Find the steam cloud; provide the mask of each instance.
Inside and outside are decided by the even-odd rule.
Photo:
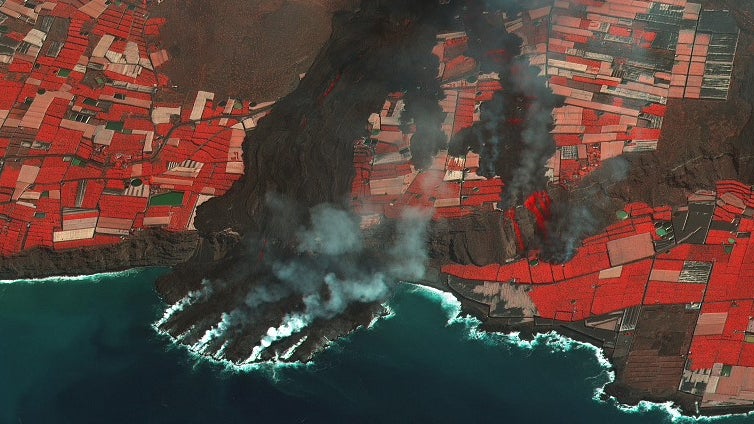
[[[311,352],[325,331],[334,334],[378,308],[374,305],[385,300],[398,279],[418,279],[424,274],[426,215],[410,211],[400,221],[379,226],[379,237],[362,237],[357,219],[336,207],[316,204],[344,202],[351,188],[348,173],[352,171],[351,142],[365,134],[364,122],[389,92],[403,92],[406,106],[404,124],[417,128],[411,147],[415,161],[425,165],[448,140],[440,130],[444,117],[437,101],[444,95],[436,79],[438,59],[431,54],[439,28],[453,28],[464,2],[428,0],[372,0],[361,2],[359,12],[335,16],[333,37],[298,88],[290,96],[281,100],[254,132],[255,143],[248,143],[248,157],[266,157],[248,168],[247,176],[236,187],[243,199],[226,196],[215,203],[227,202],[227,219],[204,218],[206,234],[222,234],[226,225],[243,236],[247,251],[226,245],[225,237],[207,238],[207,262],[212,261],[209,295],[177,301],[170,314],[156,324],[159,330],[177,337],[195,352],[236,362],[268,358],[290,352],[291,342],[306,340],[296,358]],[[280,197],[293,199],[300,204],[286,206]],[[278,201],[263,200],[268,193],[276,193]]]
[[[186,336],[199,330],[193,329],[181,335],[194,352],[221,358],[228,344],[247,328],[261,325],[265,318],[262,312],[292,299],[293,306],[283,313],[277,324],[268,328],[260,334],[256,344],[243,362],[260,361],[265,350],[275,343],[300,333],[317,320],[330,320],[345,312],[354,303],[385,302],[398,280],[417,280],[424,276],[427,257],[426,242],[426,226],[430,216],[420,210],[408,209],[395,225],[392,242],[385,246],[372,246],[361,231],[359,218],[348,212],[327,204],[313,207],[310,216],[310,225],[297,230],[297,242],[291,254],[272,251],[265,253],[266,278],[257,279],[258,283],[247,290],[242,303],[229,311],[222,312],[218,322],[206,329],[201,336],[193,340]],[[197,306],[212,299],[212,293],[232,284],[222,280],[210,281],[206,279],[202,290],[191,293],[171,307],[157,326],[169,325],[176,311]],[[251,260],[257,257],[255,253],[248,256]]]

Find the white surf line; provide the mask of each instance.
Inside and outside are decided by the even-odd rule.
[[[37,278],[25,278],[9,280],[0,280],[0,284],[32,284],[51,283],[71,281],[77,281],[92,280],[92,282],[102,282],[100,280],[127,276],[149,268],[141,268],[133,268],[121,271],[94,273],[95,274],[66,276],[52,276]]]
[[[159,336],[164,338],[169,342],[169,346],[185,352],[197,364],[205,363],[222,368],[224,371],[236,374],[240,373],[259,372],[268,372],[272,378],[277,370],[285,369],[289,369],[311,367],[315,365],[314,360],[306,363],[298,361],[283,361],[277,360],[259,361],[251,363],[236,363],[226,359],[221,356],[227,346],[228,342],[224,343],[221,348],[215,356],[208,356],[200,353],[192,349],[191,346],[181,343],[175,338],[167,332],[159,329],[154,323],[152,327]]]
[[[727,414],[712,416],[697,416],[699,417],[685,415],[681,412],[680,408],[671,401],[660,403],[651,402],[642,400],[638,404],[633,406],[621,404],[611,396],[610,399],[620,411],[630,414],[645,414],[657,411],[661,412],[667,415],[671,423],[685,424],[708,423],[723,421],[733,418],[753,417],[754,413]]]
[[[396,315],[395,311],[391,307],[388,302],[386,302],[381,304],[381,305],[386,313],[373,316],[372,320],[364,327],[368,330],[373,329],[376,324],[381,321],[391,319]],[[359,326],[362,327],[364,326]]]
[[[580,349],[585,349],[592,352],[607,378],[606,382],[600,387],[595,388],[593,400],[599,403],[611,403],[622,412],[630,414],[645,414],[657,411],[664,413],[671,422],[680,424],[707,423],[722,421],[735,417],[754,417],[754,411],[747,413],[696,417],[683,414],[678,406],[671,401],[660,403],[641,400],[637,405],[628,405],[621,403],[612,396],[608,396],[608,401],[604,399],[605,387],[615,381],[616,376],[612,364],[606,356],[603,349],[589,343],[578,341],[559,334],[555,330],[544,333],[536,333],[532,340],[521,339],[519,332],[503,333],[480,330],[481,321],[468,315],[464,317],[460,316],[461,310],[461,302],[450,293],[430,287],[412,283],[412,291],[424,295],[428,298],[439,302],[448,315],[448,325],[457,324],[465,326],[467,330],[469,339],[496,344],[506,344],[524,350],[531,350],[539,346],[545,346],[554,354]]]
[[[185,296],[165,309],[163,316],[152,326],[160,327],[166,323],[176,313],[181,311],[192,302],[200,299],[211,294],[212,292],[212,287],[206,283],[204,279],[201,286],[199,289],[193,291],[189,291]]]
[[[261,353],[275,341],[282,339],[287,332],[295,333],[296,326],[305,322],[296,316],[286,317],[278,328],[270,327],[258,346],[253,349],[249,357],[240,363],[233,362],[221,357],[229,344],[226,340],[214,355],[207,355],[205,350],[207,344],[215,337],[219,336],[218,330],[222,321],[208,329],[200,339],[191,346],[181,342],[194,327],[175,337],[160,328],[163,323],[193,300],[191,293],[174,304],[164,313],[163,317],[151,325],[152,329],[159,335],[168,339],[171,344],[188,352],[190,356],[198,362],[202,361],[221,366],[227,371],[240,372],[246,372],[271,369],[269,368],[297,368],[315,365],[314,361],[303,363],[299,361],[288,361],[295,351],[299,347],[308,339],[308,335],[304,336],[293,345],[270,360],[260,361]],[[393,318],[397,313],[386,303],[382,305],[387,310],[387,314],[375,317],[368,326],[360,326],[368,331],[379,321]],[[321,351],[338,343],[329,342],[320,349]]]
[[[411,291],[419,294],[424,295],[432,300],[438,301],[448,316],[447,326],[455,323],[461,312],[461,303],[453,294],[439,289],[419,284],[406,282],[406,284],[412,287]]]
[[[185,308],[193,300],[192,295],[193,292],[189,292],[186,296],[173,304],[166,308],[161,318],[152,325],[156,328],[160,327],[166,323],[175,313],[179,312]]]
[[[302,345],[308,338],[308,335],[305,335],[293,345],[290,347],[280,355],[280,358],[284,360],[288,360],[292,356],[296,349]]]
[[[254,347],[251,354],[243,363],[257,362],[261,357],[263,351],[277,341],[285,338],[306,328],[310,322],[307,316],[300,314],[290,314],[283,317],[282,323],[277,327],[270,327],[265,335],[260,341],[260,345]]]

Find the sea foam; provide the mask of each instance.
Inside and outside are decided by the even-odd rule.
[[[296,348],[305,342],[308,336],[303,336],[293,345],[281,354],[264,361],[259,361],[262,351],[274,341],[303,328],[307,324],[298,317],[292,320],[287,318],[279,328],[270,328],[259,346],[255,347],[250,356],[245,362],[237,363],[221,357],[228,342],[224,343],[215,355],[208,355],[205,348],[209,341],[217,335],[217,326],[213,327],[206,331],[202,338],[193,345],[181,343],[182,338],[191,331],[189,330],[175,337],[160,327],[175,314],[196,298],[198,291],[190,293],[184,298],[167,308],[163,316],[151,325],[152,329],[159,335],[167,339],[172,346],[188,353],[197,366],[202,363],[207,363],[222,368],[225,372],[238,373],[260,372],[267,375],[273,380],[277,380],[277,372],[284,369],[303,368],[315,366],[314,360],[306,363],[289,360]],[[397,313],[387,304],[383,304],[386,314],[375,317],[364,329],[371,330],[380,322],[394,317]],[[335,348],[338,340],[328,342],[321,350]]]
[[[54,283],[73,282],[85,281],[94,283],[98,283],[110,279],[130,276],[142,271],[143,271],[143,268],[135,268],[122,271],[97,273],[88,275],[60,276],[52,276],[39,278],[4,280],[0,280],[0,284],[31,284]]]
[[[683,415],[679,407],[671,402],[658,403],[646,401],[641,401],[636,405],[631,406],[618,403],[612,396],[609,401],[614,404],[617,408],[626,413],[633,414],[645,414],[655,412],[660,412],[666,415],[671,423],[685,424],[700,423],[708,423],[725,421],[732,418],[754,417],[754,413],[728,414],[713,416],[702,416],[696,417]]]
[[[372,329],[380,322],[390,319],[394,318],[396,314],[394,310],[390,306],[387,302],[382,305],[385,310],[385,314],[381,315],[375,315],[370,322],[366,327],[366,329]]]
[[[184,344],[167,332],[161,329],[157,323],[153,323],[152,328],[158,335],[166,339],[171,347],[188,354],[189,358],[193,361],[195,367],[205,364],[209,364],[220,368],[224,371],[233,374],[256,372],[264,374],[271,378],[275,382],[278,378],[277,372],[284,369],[304,368],[315,366],[314,360],[307,363],[296,361],[284,361],[277,357],[270,360],[239,364],[226,359],[221,356],[209,356],[201,353],[191,346]],[[219,350],[223,351],[225,346]],[[304,339],[298,342],[303,343]]]
[[[616,379],[612,365],[602,349],[596,346],[569,338],[554,331],[535,334],[530,340],[522,338],[519,332],[503,333],[485,331],[481,329],[482,322],[474,317],[462,314],[461,304],[453,294],[435,288],[414,284],[408,284],[410,291],[440,304],[447,318],[446,326],[463,326],[466,337],[470,340],[497,346],[503,346],[528,351],[544,348],[555,354],[559,354],[579,350],[585,350],[592,353],[600,366],[602,372],[587,379],[596,381],[593,398],[594,402],[610,404],[624,413],[643,415],[658,413],[664,414],[668,422],[682,424],[717,422],[734,417],[753,417],[754,413],[746,414],[730,414],[711,417],[695,417],[683,415],[679,407],[671,402],[658,403],[642,401],[635,405],[624,405],[612,396],[605,396],[605,387]],[[233,374],[254,372],[264,374],[273,381],[278,381],[281,377],[278,373],[287,369],[316,368],[315,361],[305,363],[284,361],[291,355],[293,349],[305,341],[306,337],[302,338],[290,349],[280,356],[267,361],[252,362],[240,364],[222,358],[203,355],[190,347],[180,343],[157,325],[161,320],[152,325],[157,333],[169,339],[172,345],[188,353],[197,366],[206,363],[221,367],[225,371]],[[374,319],[365,329],[370,330],[381,321],[394,317],[397,313],[386,303],[388,314]],[[328,346],[338,344],[332,341]]]
[[[696,417],[684,415],[678,406],[671,402],[658,403],[646,401],[641,401],[636,405],[628,405],[620,403],[617,399],[611,396],[605,397],[605,387],[615,381],[616,376],[611,363],[602,349],[594,345],[569,338],[554,331],[535,334],[531,340],[521,338],[519,332],[503,333],[485,331],[481,329],[482,322],[478,319],[469,315],[461,316],[461,304],[453,294],[437,289],[412,283],[412,292],[416,293],[439,303],[447,315],[447,325],[460,325],[466,328],[466,338],[487,344],[514,347],[521,350],[530,351],[540,347],[545,347],[553,353],[558,354],[576,350],[586,350],[593,353],[598,363],[602,369],[601,373],[589,379],[602,380],[601,376],[605,376],[603,384],[595,388],[593,400],[599,403],[607,403],[611,404],[624,413],[645,415],[656,412],[663,413],[670,422],[679,424],[717,422],[734,417],[754,417],[754,412],[746,414],[729,414],[710,417],[704,416]]]

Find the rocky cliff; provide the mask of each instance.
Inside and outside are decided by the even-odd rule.
[[[266,337],[274,343],[260,358],[276,355],[296,345],[290,359],[304,359],[329,339],[368,323],[382,308],[372,285],[361,284],[358,293],[344,286],[342,293],[332,287],[341,287],[336,281],[383,281],[379,264],[397,268],[398,257],[379,258],[383,251],[396,250],[375,248],[407,234],[388,223],[374,231],[386,232],[378,237],[368,234],[355,253],[345,251],[335,253],[301,249],[301,230],[316,231],[310,213],[322,204],[336,211],[348,209],[353,171],[353,140],[367,135],[365,124],[369,115],[380,108],[389,91],[411,91],[417,105],[424,98],[438,99],[434,90],[437,63],[431,51],[439,27],[452,27],[455,8],[435,1],[408,2],[379,0],[364,2],[358,12],[335,15],[332,36],[296,90],[276,104],[268,117],[262,120],[244,143],[245,175],[226,195],[208,202],[198,210],[195,224],[203,240],[195,255],[156,285],[168,302],[188,303],[161,325],[163,330],[203,353],[238,361],[250,356],[269,328],[280,328]],[[324,309],[313,314],[305,329],[278,338],[278,332],[292,331],[285,323],[314,308],[312,299],[318,299]],[[308,287],[302,287],[280,271],[301,263],[311,265],[297,273],[318,272]],[[353,266],[344,266],[343,255],[352,255]],[[344,304],[332,296],[344,296]]]
[[[104,247],[96,247],[73,250],[57,251],[46,249],[36,249],[23,252],[16,256],[0,258],[0,279],[17,279],[64,275],[82,275],[123,270],[131,268],[154,266],[173,266],[184,262],[193,256],[200,239],[196,233],[179,233],[156,230],[138,232],[128,237],[121,244]]]

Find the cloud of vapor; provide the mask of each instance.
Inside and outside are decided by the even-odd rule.
[[[166,309],[162,317],[154,325],[158,327],[163,325],[188,306],[196,302],[201,302],[213,294],[213,287],[211,281],[203,278],[201,286],[198,290],[191,291],[183,298]]]
[[[374,246],[372,241],[366,239],[360,228],[358,218],[348,212],[325,203],[311,209],[309,224],[298,229],[296,244],[288,254],[270,252],[265,259],[268,272],[246,291],[242,302],[234,308],[220,314],[217,322],[204,330],[201,336],[189,343],[195,352],[220,358],[229,339],[246,327],[256,325],[266,319],[264,311],[286,300],[294,299],[292,308],[282,315],[277,326],[270,327],[264,332],[246,360],[250,362],[258,360],[266,349],[276,342],[297,334],[316,321],[332,319],[343,313],[354,303],[385,302],[398,280],[415,280],[423,278],[428,255],[426,246],[427,226],[430,214],[409,208],[395,224],[387,245]],[[199,297],[193,294],[176,303],[183,307],[196,305],[208,299],[205,295]],[[210,288],[220,280],[206,283]]]
[[[540,256],[545,260],[552,263],[565,263],[575,256],[582,240],[595,234],[614,218],[615,204],[607,193],[611,186],[627,178],[629,170],[629,164],[624,158],[616,157],[602,162],[600,167],[586,179],[580,188],[569,194],[569,198],[559,202],[554,203],[551,209],[552,217],[548,225],[548,238],[545,242]]]
[[[312,320],[318,318],[330,318],[341,313],[353,302],[365,303],[384,300],[388,294],[391,286],[397,279],[418,279],[423,278],[427,256],[426,246],[426,225],[429,215],[416,210],[407,210],[396,225],[396,235],[384,258],[369,258],[380,254],[365,246],[365,241],[356,219],[352,214],[328,205],[320,205],[312,210],[311,226],[299,232],[298,252],[306,252],[312,255],[275,263],[273,269],[278,281],[282,283],[282,291],[302,295],[305,308],[302,314]],[[253,296],[245,302],[265,303]]]
[[[215,354],[230,339],[224,358],[241,361],[251,353],[253,343],[263,350],[275,340],[291,338],[268,350],[272,351],[327,326],[321,323],[334,315],[333,322],[356,315],[361,319],[388,295],[396,280],[424,275],[424,218],[405,217],[416,225],[386,224],[375,229],[388,235],[377,240],[359,235],[359,222],[335,206],[310,207],[319,203],[342,202],[351,189],[352,141],[365,134],[365,120],[383,101],[388,92],[404,92],[405,124],[416,130],[410,146],[418,167],[431,163],[431,156],[448,142],[440,127],[445,117],[437,101],[444,95],[436,78],[439,63],[432,53],[438,31],[458,27],[457,17],[463,7],[462,1],[412,0],[378,0],[361,2],[359,12],[339,14],[333,22],[333,35],[296,91],[276,104],[269,117],[259,123],[248,146],[250,157],[268,157],[247,167],[248,175],[235,186],[235,195],[216,199],[215,208],[204,208],[199,212],[223,210],[223,219],[203,216],[204,227],[200,229],[206,241],[197,254],[201,262],[208,262],[214,294],[200,300],[185,300],[185,310],[160,323],[160,330],[173,335],[188,332],[182,342],[207,355]],[[226,242],[224,237],[214,237],[226,230],[226,224],[243,237],[242,243]],[[419,253],[400,244],[413,242]],[[317,342],[313,336],[304,348]],[[183,271],[189,274],[194,267],[186,267]],[[310,332],[300,330],[310,324]],[[338,316],[345,311],[348,317]]]
[[[499,176],[506,184],[502,205],[504,209],[512,207],[533,193],[545,189],[545,164],[555,151],[555,142],[550,132],[553,126],[552,110],[558,102],[543,77],[539,76],[540,70],[520,58],[522,40],[514,34],[507,33],[500,15],[501,9],[509,13],[517,13],[511,9],[515,2],[507,1],[488,1],[471,4],[464,21],[469,37],[469,55],[477,60],[482,72],[496,72],[503,88],[494,94],[493,99],[480,105],[480,120],[470,128],[460,131],[450,142],[449,153],[460,156],[470,150],[480,154],[480,164],[479,175],[489,178]]]
[[[514,205],[513,199],[517,196],[526,197],[545,188],[545,165],[555,152],[555,143],[551,133],[554,123],[552,111],[556,106],[556,98],[550,89],[546,86],[544,77],[538,75],[540,69],[526,65],[519,65],[516,71],[511,74],[510,81],[517,91],[525,94],[530,101],[525,116],[521,137],[522,148],[519,155],[519,162],[512,171],[510,179],[506,181],[506,187],[503,205],[509,207]]]
[[[426,245],[427,233],[427,225],[431,216],[426,212],[418,209],[409,209],[403,212],[402,217],[397,226],[398,239],[390,249],[391,262],[390,273],[398,278],[410,280],[418,280],[424,277],[426,269],[425,264],[428,258],[428,253]]]
[[[255,309],[261,305],[275,302],[283,299],[290,294],[289,290],[285,286],[272,284],[264,284],[253,287],[246,296],[244,303],[249,309]]]
[[[259,344],[253,348],[251,354],[243,363],[251,363],[259,360],[263,351],[277,341],[286,338],[303,330],[311,323],[310,317],[299,313],[295,313],[285,315],[279,327],[270,327],[261,339]]]
[[[359,227],[359,222],[353,215],[344,210],[332,208],[326,205],[319,205],[313,209],[311,218],[312,222],[311,227],[300,231],[298,235],[299,243],[298,248],[299,252],[309,252],[328,255],[341,255],[351,251],[360,250],[363,246],[363,241]]]

